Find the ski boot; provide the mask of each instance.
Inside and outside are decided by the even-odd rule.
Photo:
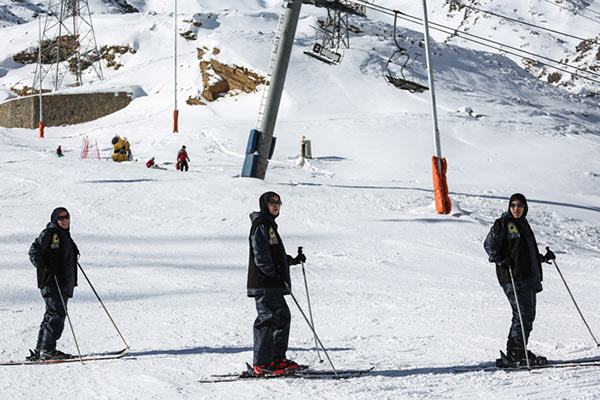
[[[280,360],[276,360],[272,361],[269,367],[272,369],[283,369],[287,371],[297,370],[300,369],[300,365],[294,361],[287,359],[284,359]]]
[[[527,353],[529,360],[530,364],[533,365],[547,365],[548,361],[546,357],[542,356],[538,356],[536,355],[532,352],[528,350]],[[527,361],[523,360],[522,362],[524,363]]]
[[[40,353],[40,360],[62,360],[75,358],[71,355],[55,349],[51,350],[42,350]]]
[[[283,368],[273,368],[271,362],[271,364],[267,366],[263,365],[256,365],[252,367],[252,375],[256,377],[262,377],[270,375],[285,375],[287,371]]]
[[[39,361],[40,359],[40,353],[38,349],[33,350],[29,349],[30,355],[25,358],[28,361]]]

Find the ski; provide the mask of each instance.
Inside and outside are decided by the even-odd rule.
[[[68,359],[52,359],[46,360],[26,361],[28,360],[20,361],[16,361],[0,362],[0,366],[23,365],[34,365],[57,364],[63,363],[84,362],[106,360],[110,360],[119,359],[125,357],[128,353],[126,348],[121,350],[108,352],[98,353],[93,353],[82,355],[82,358],[76,357]]]
[[[550,360],[547,364],[541,365],[531,365],[530,370],[539,369],[562,368],[587,367],[600,367],[600,361],[599,357],[594,359],[571,360],[565,361],[554,361]],[[516,371],[529,370],[526,365],[499,367],[490,363],[490,365],[475,366],[469,367],[458,367],[453,369],[454,372],[470,372],[485,371],[489,372],[498,371]]]
[[[337,371],[337,375],[333,370],[313,370],[309,368],[308,369],[292,370],[285,374],[270,374],[257,376],[247,371],[236,374],[232,374],[212,375],[208,378],[197,380],[201,383],[210,383],[231,382],[247,380],[276,379],[303,379],[326,380],[348,379],[360,377],[368,373],[373,370],[373,367],[366,369],[355,369],[341,370]]]

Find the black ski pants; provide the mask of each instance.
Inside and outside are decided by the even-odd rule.
[[[282,294],[275,294],[267,293],[267,294],[255,297],[256,307],[258,315],[254,323],[253,333],[254,337],[254,352],[253,365],[261,365],[268,366],[272,360],[282,360],[286,358],[286,354],[290,330],[291,316],[289,309]]]
[[[43,298],[45,302],[45,313],[40,326],[36,348],[38,351],[47,351],[56,349],[56,343],[61,336],[64,328],[64,324],[66,316],[66,311],[62,304],[60,296],[56,288],[54,288],[47,291]],[[64,299],[66,307],[68,300],[67,296]]]
[[[502,286],[512,308],[512,321],[508,337],[508,342],[523,342],[523,335],[517,307],[517,297],[522,317],[526,341],[527,343],[532,329],[536,314],[536,288],[521,282],[515,282],[517,292],[515,297],[515,292],[511,283],[506,284]]]
[[[182,160],[181,162],[180,160],[180,170],[181,172],[188,171],[189,167],[188,166],[188,162],[186,160]]]

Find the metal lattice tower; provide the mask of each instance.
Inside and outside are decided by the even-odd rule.
[[[102,81],[103,77],[100,62],[100,54],[98,50],[89,7],[88,0],[49,0],[48,11],[40,37],[40,49],[38,63],[35,74],[33,88],[41,88],[43,80],[50,76],[54,90],[58,90],[67,75],[73,76],[75,85],[83,85],[83,72],[90,67],[98,78]]]
[[[328,15],[326,20],[321,26],[322,40],[321,44],[323,48],[335,50],[336,51],[342,48],[346,49],[350,47],[349,38],[348,14],[338,10],[327,9]]]

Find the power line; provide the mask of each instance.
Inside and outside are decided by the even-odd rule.
[[[542,0],[557,7],[567,11],[571,12],[573,11],[568,8],[564,7],[549,0]],[[598,24],[600,24],[600,23],[598,20],[594,19],[582,14],[579,14],[581,17],[589,20]]]
[[[511,21],[521,24],[537,28],[543,30],[569,37],[583,41],[589,42],[591,43],[600,44],[600,42],[593,39],[587,39],[570,34],[552,29],[543,27],[535,24],[498,14],[490,11],[484,10],[462,3],[460,4],[466,8],[472,9],[479,12],[496,16],[497,17]]]
[[[589,3],[583,0],[570,0],[571,4],[572,4],[577,7],[574,3],[576,1],[582,3],[585,8],[585,10],[600,15],[600,12],[590,8],[591,7],[589,7],[591,3]],[[578,7],[582,7],[581,5]]]
[[[498,42],[473,34],[432,22],[432,29],[448,34],[459,36],[465,40],[509,54],[525,59],[532,59],[524,55],[509,51],[502,47],[513,49],[515,51],[531,55],[531,56],[544,59],[560,65],[578,70],[591,75],[600,76],[600,74],[585,70],[569,64],[551,59],[547,57]],[[399,18],[420,25],[422,20],[418,17],[407,14],[397,10],[393,10],[385,7],[369,3],[364,0],[354,0],[364,4],[366,7],[385,14],[392,16],[398,15]],[[588,80],[596,83],[600,83],[600,81],[586,76],[580,75],[574,72],[543,62],[538,59],[533,59],[540,64],[572,75],[582,79]],[[477,40],[463,36],[471,36],[480,40]],[[496,46],[485,43],[484,42],[494,43]]]
[[[462,37],[464,39],[483,46],[487,47],[509,54],[519,57],[523,59],[527,59],[527,57],[509,50],[479,41],[481,40],[489,42],[527,54],[550,61],[554,63],[578,70],[586,73],[600,77],[600,74],[589,71],[561,62],[533,53],[510,46],[468,33],[456,30],[440,25],[443,28],[431,28],[449,34],[456,33],[459,37],[462,33],[480,39],[480,40]],[[600,81],[589,77],[583,76],[571,71],[535,59],[533,60],[540,64],[572,75],[584,79],[597,83],[600,83]],[[420,24],[420,22],[411,20],[407,18],[402,18],[405,20],[416,24]]]

